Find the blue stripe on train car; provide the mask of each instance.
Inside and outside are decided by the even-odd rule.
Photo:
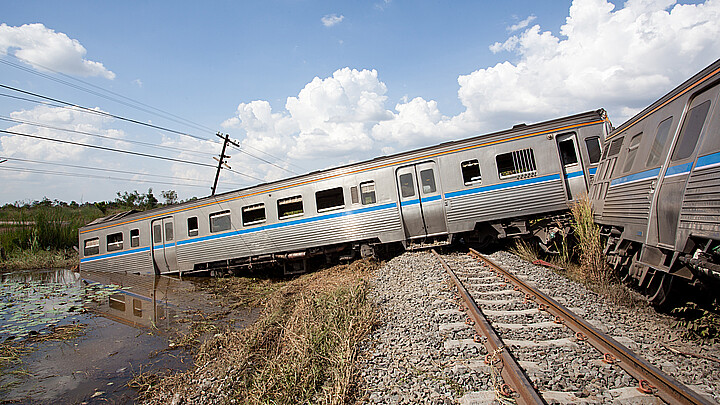
[[[692,162],[689,163],[668,167],[665,176],[666,177],[681,175],[686,174],[690,172],[692,166]]]
[[[405,206],[413,205],[415,204],[419,204],[420,202],[420,200],[418,199],[412,199],[414,200],[403,201],[400,205],[404,207]]]
[[[565,177],[569,179],[570,178],[578,177],[583,175],[584,174],[583,171],[575,171],[577,172],[567,173]]]
[[[81,259],[79,262],[84,263],[97,260],[102,259],[137,253],[148,251],[150,251],[150,247],[143,247],[141,248],[134,249],[127,251],[120,251],[112,253],[109,253],[102,255],[87,257]]]
[[[597,171],[597,168],[590,168],[589,170],[589,174],[591,175],[595,175]]]
[[[704,168],[717,165],[720,165],[720,152],[707,155],[698,158],[696,163],[695,170]]]
[[[445,199],[450,198],[473,194],[485,192],[520,186],[561,179],[559,173],[545,176],[509,182],[479,187],[447,193],[445,195]]]
[[[613,186],[625,183],[634,182],[651,178],[657,178],[660,172],[660,168],[652,169],[638,173],[630,175],[615,179],[611,181],[611,186]]]

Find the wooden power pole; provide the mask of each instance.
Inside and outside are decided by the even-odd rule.
[[[222,134],[218,132],[216,135],[224,140],[222,150],[219,159],[214,157],[214,159],[218,161],[218,165],[216,174],[213,185],[211,189],[211,195],[215,195],[217,185],[221,169],[224,165],[228,170],[231,167],[224,162],[225,158],[230,158],[230,156],[225,154],[226,149],[228,143],[229,143],[239,148],[241,146],[234,141],[230,140],[229,135],[227,134]]]

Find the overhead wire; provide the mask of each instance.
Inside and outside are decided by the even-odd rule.
[[[124,178],[78,173],[71,173],[48,170],[17,167],[13,166],[4,166],[0,166],[0,170],[18,172],[23,172],[39,174],[46,174],[64,176],[77,178],[79,177],[83,178],[102,179],[136,182],[143,183],[160,184],[176,186],[200,188],[207,188],[207,186],[179,183],[167,182],[151,180]],[[221,187],[224,189],[231,189],[227,187]]]
[[[0,59],[0,63],[19,69],[24,71],[68,86],[118,103],[141,111],[160,116],[165,119],[201,130],[206,130],[212,133],[216,132],[212,128],[181,117],[163,110],[124,96],[120,94],[85,81],[68,75],[48,67],[35,62],[31,63],[23,58],[8,54],[17,60],[28,64],[37,66],[62,76],[66,78],[83,84],[123,99],[129,101],[129,103],[97,92],[79,85],[69,82],[35,70],[25,66],[2,59]],[[244,147],[252,149],[271,158],[288,164],[304,171],[308,170],[291,162],[249,145],[244,145]],[[250,156],[259,160],[267,161],[246,151],[239,149],[242,152]],[[288,169],[272,164],[275,166],[284,170]],[[290,173],[297,174],[295,171],[288,170]],[[149,111],[145,108],[151,109],[157,112]]]
[[[10,122],[34,126],[37,127],[78,134],[91,136],[121,142],[140,145],[148,147],[176,151],[205,157],[210,156],[215,156],[214,153],[205,152],[190,150],[164,145],[160,145],[147,142],[126,139],[114,137],[93,133],[48,125],[26,120],[17,119],[0,115],[0,120]]]
[[[150,158],[163,160],[192,165],[216,168],[216,166],[212,164],[168,157],[121,149],[72,141],[52,138],[42,136],[23,133],[15,131],[0,130],[0,133],[4,133],[49,141],[68,144],[85,147],[108,151]],[[232,172],[262,182],[266,181],[263,179],[237,171]]]
[[[126,174],[130,174],[134,176],[140,176],[164,178],[169,179],[184,180],[196,182],[200,182],[204,181],[194,178],[162,175],[149,173],[140,173],[136,171],[130,171],[118,169],[113,169],[107,168],[78,165],[56,162],[52,162],[39,160],[25,159],[12,157],[0,156],[0,162],[5,160],[28,163],[40,164],[65,167],[76,168],[87,170],[101,171],[115,173]],[[232,185],[244,187],[249,184],[231,183],[225,182],[224,185]]]

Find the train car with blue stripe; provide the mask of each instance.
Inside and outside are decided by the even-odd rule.
[[[601,145],[611,126],[604,110],[597,110],[530,125],[520,124],[511,129],[303,175],[149,211],[124,213],[93,221],[79,230],[80,270],[151,272],[162,274],[199,272],[239,272],[271,266],[281,267],[285,272],[304,271],[310,258],[332,259],[370,256],[392,247],[410,249],[449,243],[458,238],[480,242],[490,239],[519,236],[532,237],[548,242],[567,219],[568,203],[587,192],[601,155]]]
[[[607,137],[603,157],[590,193],[597,223],[602,225],[608,240],[607,251],[611,265],[625,277],[636,282],[656,304],[665,303],[675,279],[684,279],[691,282],[717,280],[720,276],[720,130],[720,110],[717,106],[720,89],[720,59],[649,106],[616,129]]]

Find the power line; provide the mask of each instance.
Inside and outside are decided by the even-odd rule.
[[[174,122],[193,127],[196,129],[212,131],[209,127],[196,123],[168,112],[133,99],[127,97],[120,94],[85,81],[68,75],[43,65],[34,62],[32,64],[74,81],[79,82],[91,87],[120,98],[128,101],[127,102],[113,97],[108,96],[82,86],[52,76],[22,65],[5,60],[0,59],[0,63],[19,69],[24,71],[68,86],[106,99],[147,113],[155,115]],[[27,60],[20,58],[15,55],[9,55],[18,60],[30,64]],[[149,109],[156,111],[154,112],[147,109]]]
[[[121,178],[109,176],[102,176],[89,174],[75,173],[70,173],[39,169],[24,168],[2,165],[4,166],[0,166],[0,170],[16,172],[23,172],[39,174],[46,174],[55,175],[78,178],[79,177],[84,178],[101,179],[136,182],[141,183],[160,184],[185,187],[206,188],[208,187],[206,186],[158,181],[126,178]]]
[[[4,121],[11,122],[49,129],[91,136],[121,142],[140,145],[155,148],[177,151],[205,157],[209,156],[213,156],[215,155],[207,152],[194,151],[163,145],[154,144],[152,143],[125,139],[113,137],[87,132],[52,126],[31,121],[12,118],[0,115],[0,120]]]
[[[104,168],[70,164],[65,163],[44,161],[1,156],[0,158],[0,162],[9,160],[12,161],[40,164],[75,168],[116,173],[125,174],[130,174],[136,176],[143,176],[192,181],[197,182],[202,182],[202,180],[191,178],[144,173],[139,173],[135,171],[129,171],[117,169]],[[248,184],[230,183],[225,182],[226,185],[233,185],[242,187]]]
[[[254,158],[262,161],[273,166],[296,175],[298,175],[299,174],[291,170],[278,165],[260,157],[256,156],[253,155],[239,147],[235,146],[231,144],[231,148],[239,151]]]
[[[15,135],[56,142],[97,149],[145,157],[164,160],[193,165],[216,168],[215,166],[210,164],[161,156],[131,151],[120,149],[88,144],[77,142],[57,139],[22,133],[14,131],[0,130],[0,133],[5,133]],[[265,182],[265,180],[254,176],[232,170],[232,172],[261,182]]]
[[[127,97],[115,92],[111,91],[74,77],[65,74],[43,65],[36,63],[31,63],[24,59],[20,58],[15,55],[9,55],[18,60],[33,65],[37,66],[60,75],[66,78],[86,85],[129,101],[130,103],[110,97],[79,85],[65,81],[16,63],[0,59],[0,63],[19,69],[24,71],[68,86],[139,110],[147,113],[156,115],[165,119],[193,127],[197,129],[215,132],[211,128],[149,105]],[[252,149],[274,159],[288,164],[306,172],[306,169],[291,162],[278,157],[254,147],[250,145],[244,145],[244,147]],[[243,152],[254,158],[265,161],[258,157],[247,152]],[[151,112],[137,105],[149,108],[158,112]],[[288,169],[273,165],[284,170]],[[293,174],[297,173],[287,170]],[[195,137],[191,134],[186,135]],[[157,113],[165,114],[165,116]]]
[[[132,123],[163,131],[176,134],[181,136],[185,136],[200,140],[208,141],[216,143],[220,143],[212,139],[205,138],[179,131],[140,121],[134,119],[128,118],[98,110],[93,109],[64,101],[50,97],[45,96],[32,92],[6,85],[0,83],[0,88],[4,88],[13,91],[64,105],[80,109],[94,114],[101,115]]]

